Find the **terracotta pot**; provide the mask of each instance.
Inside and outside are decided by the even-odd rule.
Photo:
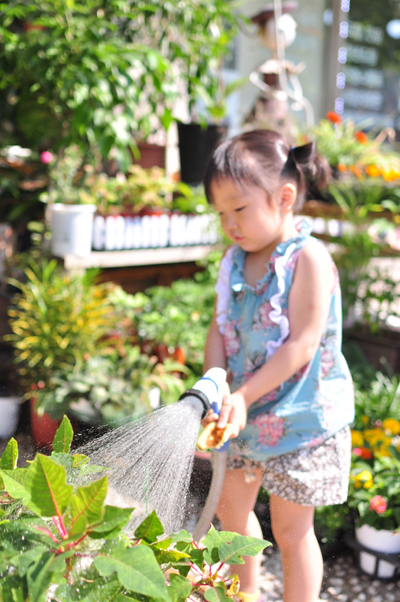
[[[52,419],[48,414],[38,415],[35,408],[37,401],[35,397],[30,399],[30,408],[31,430],[32,435],[35,446],[39,449],[44,448],[51,450],[53,441],[57,430],[61,423],[61,419],[57,420]]]

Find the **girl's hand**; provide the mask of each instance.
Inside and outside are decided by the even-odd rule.
[[[220,415],[217,424],[218,428],[225,428],[227,423],[231,423],[234,427],[230,438],[235,438],[246,425],[247,421],[247,407],[243,395],[237,391],[234,394],[224,395]],[[229,388],[227,384],[228,392]]]
[[[207,413],[203,420],[201,421],[201,425],[204,427],[211,422],[217,422],[219,418],[218,414],[216,414],[211,408]],[[226,405],[227,401],[230,397],[230,391],[229,386],[227,382],[224,382],[224,389],[222,398],[222,402],[221,413],[222,413],[224,408],[224,404]]]

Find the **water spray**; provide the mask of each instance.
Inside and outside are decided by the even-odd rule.
[[[158,409],[125,425],[110,431],[80,448],[80,452],[90,457],[92,464],[106,466],[109,482],[108,504],[124,507],[135,508],[128,529],[133,531],[149,513],[155,510],[164,527],[166,533],[172,533],[182,528],[186,504],[186,498],[193,466],[194,452],[199,434],[200,422],[210,409],[218,415],[222,404],[223,391],[226,375],[225,370],[218,368],[212,368],[190,389],[183,394],[178,402]],[[198,522],[194,535],[197,540],[206,533],[213,517],[223,481],[225,468],[225,454],[213,451],[213,475],[211,487],[207,502]]]

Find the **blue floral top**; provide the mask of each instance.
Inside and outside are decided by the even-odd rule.
[[[341,352],[341,293],[336,268],[332,262],[335,273],[335,285],[332,292],[329,315],[321,340],[319,348],[311,361],[283,384],[262,397],[249,408],[247,424],[236,439],[230,440],[229,453],[260,461],[305,447],[316,446],[351,422],[354,417],[354,402],[352,381],[347,364]],[[266,275],[253,288],[244,282],[244,262],[246,254],[241,248],[235,245],[230,248],[221,263],[217,292],[217,321],[223,333],[228,366],[232,376],[231,391],[235,391],[259,368],[268,360],[289,336],[290,326],[288,319],[288,300],[297,259],[303,247],[312,240],[318,245],[323,244],[310,237],[310,227],[303,221],[298,236],[277,246],[268,263]],[[227,283],[224,294],[224,276]]]

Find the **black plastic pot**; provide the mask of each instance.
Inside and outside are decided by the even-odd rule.
[[[181,181],[193,185],[199,185],[202,181],[207,161],[214,149],[223,139],[227,131],[227,126],[209,125],[204,128],[198,124],[192,123],[186,124],[178,121],[179,152],[181,171]]]

